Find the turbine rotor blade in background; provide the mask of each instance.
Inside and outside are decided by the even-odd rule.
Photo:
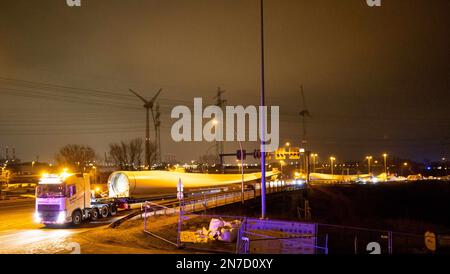
[[[150,103],[144,98],[137,93],[131,89],[128,90],[131,92],[144,102],[146,104]]]
[[[162,90],[162,88],[160,88],[156,94],[148,103],[152,105],[153,105],[153,104],[156,100],[157,98],[160,94]]]

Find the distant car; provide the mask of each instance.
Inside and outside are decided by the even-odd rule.
[[[423,180],[423,176],[420,174],[416,174],[418,175],[411,175],[407,176],[407,180],[410,181],[412,181]]]

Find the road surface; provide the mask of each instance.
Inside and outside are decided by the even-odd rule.
[[[83,224],[75,228],[48,228],[41,224],[34,223],[33,216],[35,206],[34,200],[12,203],[0,203],[0,254],[9,253],[57,253],[69,249],[71,243],[65,240],[72,235],[103,227],[109,224],[118,218],[122,217],[127,212],[122,212],[113,218],[100,219],[99,221]]]

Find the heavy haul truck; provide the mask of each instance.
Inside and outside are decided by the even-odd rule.
[[[177,184],[180,179],[183,183],[185,192],[192,195],[210,190],[226,190],[242,181],[241,174],[203,174],[161,171],[118,171],[111,174],[108,180],[108,197],[95,198],[91,186],[89,174],[73,174],[65,172],[57,175],[44,175],[40,180],[36,190],[35,221],[47,225],[71,223],[77,225],[84,221],[88,221],[115,215],[118,209],[129,209],[134,204],[175,196]],[[245,184],[251,184],[256,182],[261,178],[260,173],[251,173],[244,176]],[[278,172],[266,172],[267,177],[276,176]]]
[[[44,175],[36,188],[36,193],[35,222],[46,224],[46,225],[71,223],[77,225],[86,220],[96,220],[101,217],[108,217],[117,213],[117,204],[113,201],[107,201],[103,202],[95,200],[90,184],[90,178],[89,174],[62,174],[58,175]]]

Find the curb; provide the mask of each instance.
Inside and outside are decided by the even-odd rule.
[[[135,210],[135,211],[115,221],[108,225],[109,228],[116,228],[118,227],[124,222],[131,219],[136,216],[140,215],[142,213],[141,210]]]

